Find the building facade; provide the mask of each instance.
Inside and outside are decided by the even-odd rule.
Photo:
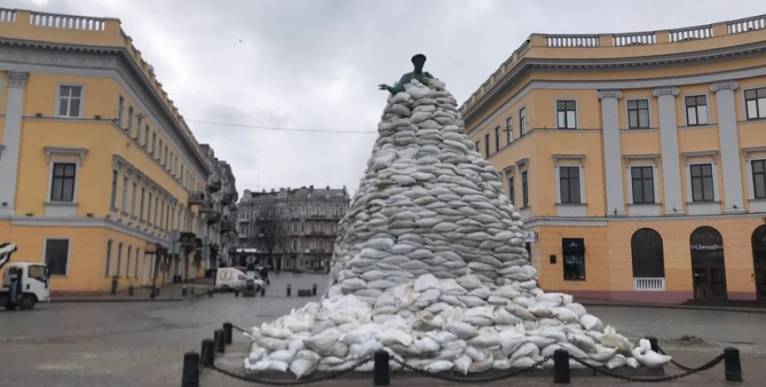
[[[240,264],[255,264],[264,265],[276,270],[316,271],[323,272],[328,271],[340,220],[345,214],[349,205],[349,196],[345,187],[339,189],[310,187],[290,188],[257,192],[245,191],[238,205],[238,225],[239,245],[242,259]]]
[[[624,300],[641,300],[675,303],[690,300],[766,300],[766,108],[766,17],[760,16],[740,20],[662,31],[589,35],[534,34],[502,64],[461,107],[468,131],[478,150],[498,169],[510,197],[525,219],[532,261],[540,273],[541,285],[548,290],[563,290],[584,296]]]
[[[201,212],[205,192],[211,188],[208,181],[214,169],[177,109],[156,78],[151,65],[144,61],[117,19],[60,15],[21,10],[0,9],[0,240],[15,243],[19,248],[13,260],[48,263],[53,292],[102,292],[134,286],[141,286],[174,278],[193,278],[207,267],[201,259],[201,237],[210,234],[208,222]]]
[[[202,245],[203,259],[209,262],[212,267],[228,266],[232,263],[230,253],[236,249],[238,240],[234,225],[236,221],[236,204],[238,197],[235,178],[228,163],[217,158],[212,148],[207,144],[201,144],[202,149],[212,167],[212,172],[208,179],[208,189],[207,194],[204,198],[201,211],[208,226],[206,230],[207,234],[202,236]]]

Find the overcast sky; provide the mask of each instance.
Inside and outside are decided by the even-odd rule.
[[[369,155],[387,93],[375,89],[379,82],[393,83],[404,72],[411,71],[410,56],[420,51],[429,57],[425,69],[443,80],[461,104],[532,32],[567,33],[630,32],[697,25],[766,13],[765,1],[680,0],[604,1],[524,1],[436,0],[430,1],[254,0],[176,1],[154,0],[0,0],[1,7],[119,18],[126,33],[131,36],[201,143],[211,143],[218,157],[231,162],[239,191],[310,185],[346,186],[355,192]],[[223,122],[270,127],[373,132],[369,133],[312,133],[277,131],[209,124],[200,121]]]

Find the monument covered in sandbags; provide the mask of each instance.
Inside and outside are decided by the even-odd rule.
[[[522,220],[501,189],[502,185],[494,167],[472,148],[454,98],[441,81],[422,71],[425,56],[413,56],[414,71],[406,74],[393,86],[379,85],[390,93],[367,168],[345,217],[341,221],[331,266],[329,287],[319,303],[311,303],[276,320],[252,329],[253,348],[244,365],[250,371],[291,370],[298,378],[316,371],[344,370],[383,348],[415,367],[434,372],[452,370],[463,373],[531,366],[561,348],[575,357],[610,368],[663,365],[671,358],[652,352],[645,341],[637,346],[589,313],[568,294],[544,292],[537,287],[536,274],[522,243]]]

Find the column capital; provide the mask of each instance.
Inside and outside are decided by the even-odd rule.
[[[738,84],[735,80],[731,80],[729,81],[725,81],[714,83],[710,85],[710,90],[714,92],[717,92],[721,90],[735,90],[738,88]]]
[[[7,76],[8,86],[12,88],[24,88],[29,74],[28,72],[16,71],[8,71]]]
[[[622,94],[621,90],[615,89],[600,89],[602,90],[598,90],[598,98],[600,99],[604,99],[611,98],[618,99],[622,98]]]
[[[669,95],[676,96],[679,94],[679,89],[676,87],[658,87],[660,88],[656,88],[652,91],[653,96],[657,97],[665,95]]]

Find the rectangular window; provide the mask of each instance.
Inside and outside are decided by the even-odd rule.
[[[708,112],[706,98],[705,94],[698,96],[689,96],[685,98],[687,118],[687,125],[689,126],[704,125],[708,123]]]
[[[575,101],[569,100],[562,100],[557,102],[557,127],[560,129],[576,129],[576,105]]]
[[[627,100],[628,114],[628,125],[629,129],[649,128],[649,115],[648,100],[644,99],[639,100]]]
[[[697,202],[714,201],[714,190],[712,170],[712,164],[696,164],[694,165],[690,165],[690,169],[692,189],[692,201]]]
[[[580,238],[562,238],[563,265],[564,279],[567,280],[585,280],[585,263],[584,256],[585,252],[584,243],[584,239]]]
[[[123,214],[128,212],[128,192],[129,180],[127,176],[126,175],[123,179],[122,196],[122,201],[121,206]]]
[[[529,206],[528,187],[528,178],[527,171],[523,171],[521,174],[522,180],[522,206],[525,208]]]
[[[82,86],[63,86],[59,86],[59,108],[58,115],[61,117],[79,117],[80,115]]]
[[[147,217],[147,223],[151,224],[152,214],[152,193],[150,192],[148,196],[148,200]]]
[[[149,135],[149,131],[150,129],[148,125],[144,127],[144,133],[143,146],[146,148],[144,149],[148,149]]]
[[[67,267],[69,244],[69,239],[46,239],[45,246],[45,262],[51,275],[66,275]]]
[[[141,250],[138,248],[136,248],[135,261],[135,266],[134,264],[135,269],[134,274],[134,278],[138,278],[139,274],[140,261],[141,257]]]
[[[113,170],[112,181],[112,188],[110,202],[111,209],[115,210],[116,208],[116,195],[118,180],[118,172],[117,170]]]
[[[131,200],[131,208],[130,212],[131,216],[135,217],[136,198],[137,196],[137,183],[132,183]]]
[[[514,177],[510,176],[508,179],[509,194],[509,198],[511,205],[515,205],[515,192]]]
[[[145,196],[145,188],[142,187],[141,190],[139,215],[140,221],[143,221],[144,219]]]
[[[111,239],[107,241],[106,254],[105,273],[105,277],[109,277],[109,276],[111,272],[111,262],[112,248],[113,242]]]
[[[124,113],[124,98],[123,96],[119,96],[118,100],[118,104],[117,121],[119,126],[122,126],[122,122]]]
[[[653,166],[642,166],[640,167],[631,167],[632,195],[633,199],[633,203],[640,204],[648,204],[655,203],[654,191]]]
[[[484,148],[485,158],[489,158],[490,154],[490,136],[489,134],[485,134],[484,143]]]
[[[475,143],[475,151],[478,152],[480,151],[480,143],[481,142],[477,141]]]
[[[121,273],[121,267],[123,248],[123,243],[119,243],[118,245],[117,262],[117,270],[115,276],[119,277]]]
[[[511,144],[513,140],[513,119],[511,115],[507,120],[506,123],[507,140],[507,144]]]
[[[561,203],[573,204],[577,204],[581,203],[580,192],[580,181],[579,166],[560,166],[559,171],[560,189]]]
[[[125,129],[127,131],[130,133],[132,130],[133,125],[133,121],[134,111],[132,105],[128,110],[127,125]]]
[[[127,252],[126,267],[126,278],[130,278],[131,269],[132,251],[132,246],[128,246]]]
[[[156,146],[156,133],[152,133],[152,140],[150,152],[155,152]]]
[[[53,166],[50,201],[72,202],[74,193],[76,164],[74,163],[54,163]]]
[[[519,122],[520,136],[521,136],[525,135],[528,129],[527,126],[526,108],[523,108],[519,110]]]
[[[755,119],[766,118],[766,87],[761,88],[745,90],[744,95],[745,95],[746,117],[748,120]]]
[[[753,182],[753,191],[755,199],[766,199],[766,160],[753,160],[751,163]]]
[[[137,122],[135,135],[135,139],[138,140],[140,136],[141,126],[142,128],[143,115],[139,113],[138,115],[137,113]]]
[[[495,138],[496,152],[499,151],[500,147],[500,128],[499,126],[495,128]]]

